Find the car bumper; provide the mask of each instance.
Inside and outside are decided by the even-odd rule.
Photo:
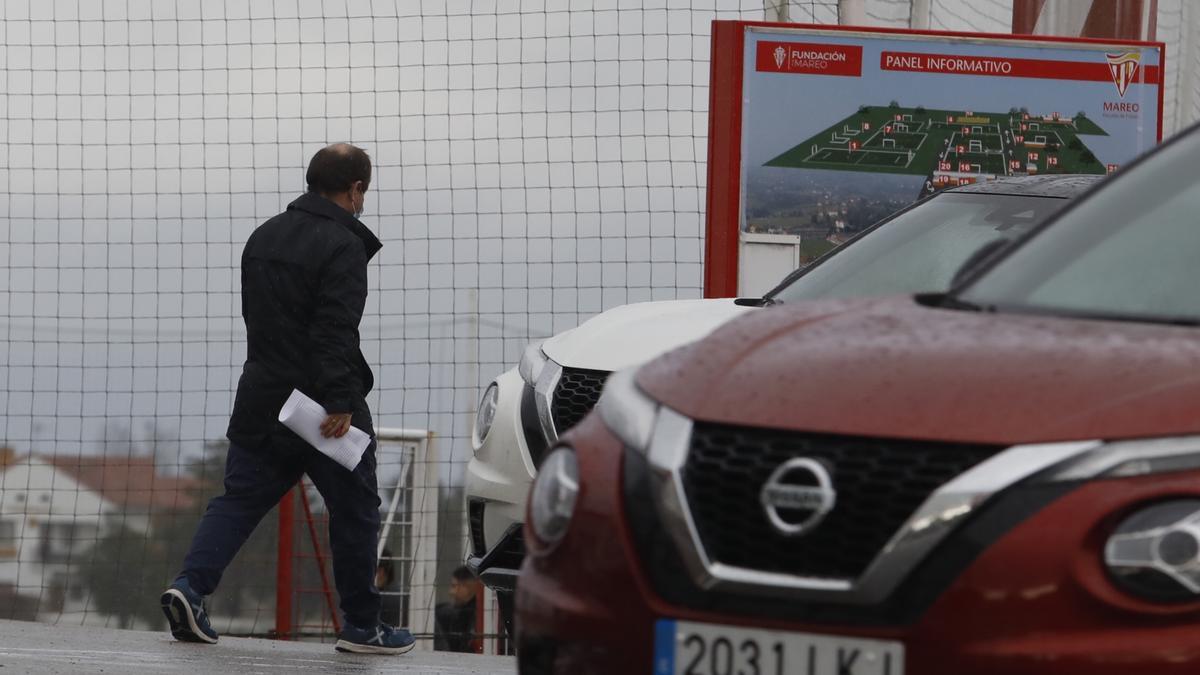
[[[518,573],[524,557],[523,523],[514,523],[499,541],[482,555],[469,554],[464,564],[489,588],[500,593],[511,593],[515,591]]]
[[[491,429],[486,438],[474,444],[474,455],[467,468],[465,484],[471,545],[467,563],[486,585],[499,591],[512,590],[523,553],[521,534],[527,495],[535,470],[521,427],[520,404],[524,383],[514,368],[500,376],[495,381],[499,389],[496,416]]]
[[[1200,474],[1191,472],[1132,479],[1097,481],[1072,487],[1027,518],[987,540],[974,542],[976,550],[931,598],[930,603],[906,622],[870,621],[836,624],[763,617],[757,612],[732,613],[704,608],[704,597],[686,606],[666,601],[656,589],[638,551],[628,518],[623,482],[624,449],[594,415],[565,438],[578,453],[581,489],[569,533],[548,553],[532,542],[517,592],[519,661],[522,675],[652,672],[655,624],[661,618],[903,642],[906,674],[947,673],[1049,675],[1179,674],[1200,672],[1200,625],[1195,618],[1200,606],[1170,608],[1133,601],[1115,590],[1100,565],[1100,550],[1115,516],[1157,497],[1200,496]]]

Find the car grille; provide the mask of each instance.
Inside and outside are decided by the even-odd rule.
[[[604,384],[611,373],[606,371],[564,368],[554,393],[551,410],[556,431],[561,435],[581,421],[597,404]]]
[[[682,473],[685,492],[705,553],[715,562],[762,571],[820,578],[857,579],[903,524],[935,489],[1003,449],[995,446],[816,435],[793,432],[698,423],[694,426],[689,456]],[[812,458],[831,468],[832,482],[837,494],[834,508],[817,527],[802,535],[787,538],[777,531],[767,517],[759,497],[764,485],[778,465],[797,457]]]

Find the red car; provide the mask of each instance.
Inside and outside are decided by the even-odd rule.
[[[700,675],[1108,675],[1200,673],[1200,132],[1193,128],[1081,198],[949,294],[777,306],[736,319],[701,341],[610,379],[597,409],[547,456],[529,497],[527,551],[517,598],[520,673]]]

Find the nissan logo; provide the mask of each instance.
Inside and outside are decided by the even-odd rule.
[[[762,488],[760,499],[769,520],[776,530],[787,536],[796,536],[806,533],[819,524],[834,507],[836,496],[829,471],[819,462],[810,458],[794,458],[780,465],[771,475]]]

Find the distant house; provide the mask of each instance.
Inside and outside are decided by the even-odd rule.
[[[83,594],[77,583],[76,566],[87,561],[87,552],[94,543],[106,535],[114,522],[141,532],[150,529],[150,512],[193,506],[193,479],[158,475],[152,457],[56,457],[37,455],[14,458],[10,454],[0,466],[0,600],[11,598],[11,606],[26,614],[32,606],[34,616],[11,616],[0,607],[0,618],[36,619],[38,614],[70,612],[75,602],[82,611]]]
[[[161,475],[158,471],[153,457],[145,455],[120,457],[92,456],[61,456],[40,458],[66,473],[79,483],[100,495],[106,500],[119,506],[126,515],[145,514],[155,511],[186,508],[195,505],[194,489],[198,482],[191,478]]]

